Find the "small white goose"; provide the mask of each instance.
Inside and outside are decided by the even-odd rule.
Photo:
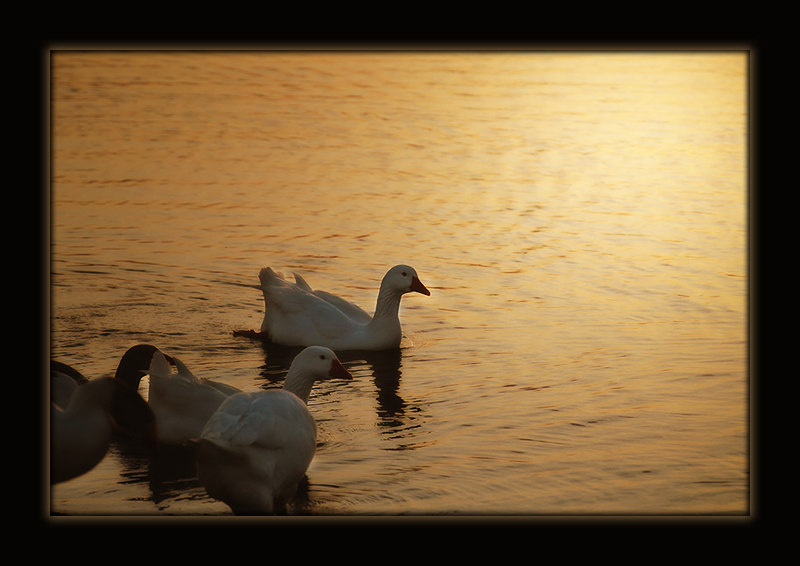
[[[338,296],[322,291],[313,290],[303,278],[295,274],[295,283],[288,282],[268,267],[261,269],[259,276],[261,284],[252,286],[263,291],[265,305],[265,313],[260,332],[248,331],[236,331],[233,335],[269,339],[284,346],[299,346],[322,345],[335,350],[384,350],[398,348],[403,337],[399,317],[399,307],[402,296],[412,291],[430,296],[430,292],[420,280],[415,269],[406,265],[398,265],[388,270],[381,283],[374,314],[371,316],[359,307]]]
[[[150,378],[149,385],[149,404],[155,414],[159,444],[182,445],[189,439],[199,437],[207,421],[229,396],[242,391],[237,388],[226,384],[195,377],[180,359],[170,355],[169,360],[162,352],[156,351],[153,355],[151,364],[147,372]],[[177,373],[172,372],[172,364],[177,368]]]
[[[51,401],[50,421],[50,483],[55,484],[77,477],[93,469],[105,456],[113,439],[115,427],[130,436],[153,439],[154,416],[150,408],[137,392],[119,380],[111,377],[105,377],[90,381],[75,389],[64,408]]]
[[[200,437],[186,443],[194,452],[197,464],[198,477],[210,496],[227,504],[236,515],[266,515],[286,512],[286,505],[296,492],[298,482],[306,472],[314,456],[316,447],[317,425],[307,407],[307,403],[314,381],[335,378],[352,379],[351,374],[344,368],[330,349],[316,346],[304,349],[294,360],[285,379],[283,389],[266,390],[253,393],[240,393],[227,398],[207,422]]]

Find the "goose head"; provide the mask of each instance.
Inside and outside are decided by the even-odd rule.
[[[341,363],[336,356],[333,351],[325,347],[317,346],[312,346],[304,349],[295,359],[292,364],[292,367],[317,381],[332,379],[352,379],[352,375],[348,371]]]
[[[430,292],[420,280],[414,268],[403,264],[392,267],[385,275],[381,285],[383,289],[391,290],[397,293],[402,294],[413,292],[417,292],[430,297]]]
[[[348,371],[341,363],[331,349],[319,346],[312,346],[306,348],[298,354],[292,363],[286,377],[283,388],[295,395],[307,405],[313,382],[332,379],[352,379],[352,375]]]

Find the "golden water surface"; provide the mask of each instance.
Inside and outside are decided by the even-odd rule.
[[[294,514],[337,515],[387,514],[748,514],[750,491],[747,252],[748,55],[744,52],[97,52],[55,51],[51,63],[51,355],[94,377],[112,372],[123,352],[138,341],[152,343],[180,357],[195,374],[250,389],[279,385],[293,353],[231,335],[235,328],[259,328],[263,305],[259,292],[234,284],[255,283],[261,266],[302,274],[313,287],[336,292],[372,311],[382,274],[397,263],[412,264],[433,294],[405,296],[400,311],[406,338],[400,352],[341,357],[356,379],[315,386],[309,405],[320,427],[319,448],[308,474],[308,487],[289,510]],[[207,496],[187,461],[169,467],[116,445],[100,467],[51,490],[50,511],[65,514],[219,515],[231,511]]]

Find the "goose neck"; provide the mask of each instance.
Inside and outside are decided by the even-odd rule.
[[[373,316],[374,319],[383,318],[398,318],[399,314],[399,308],[402,296],[402,293],[398,293],[390,289],[384,288],[382,287],[379,292],[375,312]]]
[[[293,394],[302,400],[306,405],[308,402],[309,396],[314,383],[314,378],[298,371],[293,371],[291,368],[285,379],[283,389]]]

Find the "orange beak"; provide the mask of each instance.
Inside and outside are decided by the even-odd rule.
[[[424,295],[430,296],[431,294],[430,292],[418,278],[415,275],[413,278],[412,276],[411,291],[419,292]]]
[[[349,379],[353,379],[353,377],[345,367],[340,363],[338,359],[333,359],[332,366],[329,374],[331,378]]]

